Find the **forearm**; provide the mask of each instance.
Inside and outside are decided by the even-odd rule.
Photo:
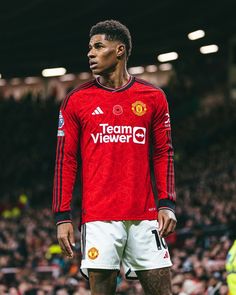
[[[168,208],[174,211],[175,209],[175,204],[176,196],[175,189],[174,166],[174,162],[173,158],[174,152],[173,147],[171,141],[170,131],[167,131],[164,139],[163,140],[163,144],[161,147],[154,149],[153,160],[155,179],[158,195],[158,205],[159,209],[162,208]]]
[[[54,178],[53,191],[53,195],[52,210],[55,216],[55,222],[58,224],[72,221],[71,220],[71,213],[70,215],[71,207],[72,195],[77,172],[77,157],[80,125],[79,124],[75,112],[74,113],[75,108],[71,99],[67,104],[67,108],[61,107],[59,115],[58,138],[57,142],[56,157]]]
[[[174,171],[174,167],[173,162],[174,161],[169,158],[167,159],[163,159],[155,163],[154,168],[156,185],[158,194],[158,208],[168,208],[174,211],[175,209],[175,205],[176,195],[175,190]]]

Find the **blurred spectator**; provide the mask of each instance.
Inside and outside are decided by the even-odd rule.
[[[230,293],[230,295],[236,294],[236,239],[233,244],[228,253],[227,258],[226,264],[227,276],[227,281]]]

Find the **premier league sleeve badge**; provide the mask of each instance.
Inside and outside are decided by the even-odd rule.
[[[58,128],[61,129],[64,125],[64,120],[61,110],[59,114]]]

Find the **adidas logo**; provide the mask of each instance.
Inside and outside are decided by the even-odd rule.
[[[166,250],[164,257],[162,258],[166,259],[169,258],[168,250],[167,252]]]
[[[92,115],[99,115],[104,114],[104,113],[100,107],[98,107],[93,111]]]

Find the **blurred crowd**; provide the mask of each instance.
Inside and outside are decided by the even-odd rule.
[[[226,280],[225,262],[227,253],[233,241],[233,234],[231,226],[236,221],[236,197],[235,183],[236,169],[226,170],[228,159],[224,157],[224,161],[213,161],[211,165],[212,169],[203,171],[201,165],[194,165],[194,161],[188,164],[194,169],[192,177],[200,181],[192,183],[192,187],[187,186],[178,186],[178,199],[177,214],[178,224],[176,232],[167,239],[173,262],[172,273],[173,295],[196,295],[213,294],[228,295]],[[80,250],[79,213],[74,211],[74,228],[77,243],[74,259],[66,259],[62,254],[56,239],[56,230],[50,208],[38,209],[31,208],[26,199],[21,197],[24,202],[18,202],[11,210],[2,206],[0,224],[0,294],[54,294],[61,295],[72,294],[85,295],[90,294],[88,282],[83,278],[79,271],[81,257]],[[122,270],[117,279],[117,294],[130,295],[142,295],[143,291],[138,281],[126,281]],[[215,157],[224,156],[215,152]],[[214,171],[215,175],[211,175],[210,171]],[[16,208],[20,209],[16,215]]]
[[[79,271],[80,259],[80,233],[77,227],[79,221],[78,214],[74,219],[74,226],[77,244],[74,259],[64,259],[56,240],[56,233],[50,209],[34,209],[26,207],[22,209],[18,217],[1,217],[0,224],[0,294],[81,294],[89,294],[89,284],[81,275]],[[168,241],[173,263],[172,274],[173,294],[178,295],[190,294],[194,295],[213,294],[219,294],[224,295],[228,294],[226,282],[225,259],[232,242],[230,229],[228,225],[235,220],[235,199],[230,202],[226,200],[210,202],[208,196],[201,202],[194,202],[191,198],[189,193],[186,189],[179,197],[180,204],[177,209],[177,216],[179,223],[176,233],[169,237]],[[138,281],[126,281],[122,271],[117,280],[117,294],[142,295],[143,291]],[[199,191],[199,197],[203,197],[204,193]]]
[[[0,294],[19,295],[23,294],[54,295],[90,295],[89,284],[82,276],[79,271],[81,256],[80,252],[79,209],[79,190],[75,189],[73,220],[76,239],[76,251],[73,259],[68,259],[63,256],[56,240],[56,230],[51,212],[51,192],[54,162],[58,107],[52,99],[46,101],[32,100],[30,96],[17,102],[12,99],[0,102],[0,114],[3,126],[9,126],[2,131],[3,150],[1,154],[2,171],[1,175],[0,230]],[[194,99],[188,103],[188,113],[179,104],[173,112],[173,138],[175,149],[175,162],[178,203],[176,210],[178,223],[176,232],[167,238],[173,264],[172,273],[173,295],[228,295],[225,265],[226,255],[235,238],[234,226],[236,221],[236,167],[234,162],[236,155],[234,134],[236,118],[236,106],[218,106],[210,111],[204,112]],[[144,295],[139,281],[127,281],[122,270],[117,279],[117,295]]]

